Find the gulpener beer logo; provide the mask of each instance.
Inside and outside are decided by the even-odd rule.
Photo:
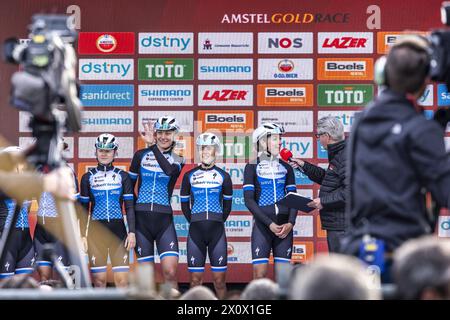
[[[285,73],[293,71],[294,67],[294,63],[290,60],[283,60],[279,62],[278,67],[279,71]]]
[[[107,53],[111,52],[115,50],[117,46],[117,41],[115,37],[111,35],[107,34],[104,34],[97,38],[96,45],[97,49],[103,52]]]

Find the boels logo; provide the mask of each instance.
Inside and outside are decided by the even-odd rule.
[[[378,32],[377,35],[377,50],[378,54],[384,54],[388,53],[389,49],[397,42],[400,37],[407,35],[421,35],[425,36],[427,34],[424,32],[416,32],[412,33],[402,32]]]
[[[363,106],[371,100],[373,96],[373,85],[363,85],[350,84],[346,85],[318,85],[318,106]]]
[[[284,107],[288,106],[299,107],[313,107],[313,84],[295,85],[284,86],[274,85],[266,85],[262,84],[257,86],[258,95],[257,104],[259,106],[280,106]]]
[[[126,55],[134,54],[135,50],[135,36],[134,32],[109,32],[105,33],[97,32],[80,32],[78,39],[78,53],[81,54],[128,54]]]
[[[218,112],[203,110],[198,111],[199,129],[202,132],[212,129],[223,131],[231,130],[234,131],[246,131],[254,127],[254,119],[253,111],[244,111],[240,110],[232,111],[216,111]]]
[[[318,74],[317,79],[320,80],[373,80],[373,59],[367,58],[317,58],[318,68]]]

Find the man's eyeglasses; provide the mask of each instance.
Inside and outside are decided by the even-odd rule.
[[[315,134],[316,139],[317,138],[321,138],[319,137],[328,133],[323,132],[325,133],[319,133]]]

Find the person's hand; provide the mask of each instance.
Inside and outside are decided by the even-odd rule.
[[[67,167],[61,167],[43,176],[43,183],[44,191],[52,193],[55,196],[63,199],[74,200],[75,194],[74,178],[71,169]]]
[[[317,198],[307,204],[307,206],[313,208],[321,210],[323,207],[321,203],[320,198]]]
[[[304,161],[300,159],[296,158],[291,158],[291,161],[288,163],[295,169],[296,169],[300,167],[303,167],[304,163]]]
[[[82,244],[83,248],[82,248],[85,253],[89,252],[88,251],[88,242],[87,238],[83,236],[81,239],[82,240]]]
[[[136,244],[136,240],[135,233],[130,232],[127,237],[125,243],[125,247],[127,250],[128,251],[134,248]]]
[[[277,236],[281,239],[287,238],[285,237],[290,233],[293,228],[292,222],[291,224],[290,222],[282,225],[281,226],[282,228],[280,232],[276,233],[276,237]]]
[[[149,123],[151,122],[149,121],[143,123],[144,131],[139,133],[142,139],[143,139],[147,146],[150,146],[154,144],[155,142],[155,138],[153,130],[153,123]]]
[[[269,229],[275,234],[279,233],[280,231],[281,233],[282,227],[272,222],[269,226]]]

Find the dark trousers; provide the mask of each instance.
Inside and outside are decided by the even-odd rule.
[[[341,240],[345,235],[345,231],[344,231],[327,230],[327,235],[328,249],[330,253],[335,253],[339,252]]]

